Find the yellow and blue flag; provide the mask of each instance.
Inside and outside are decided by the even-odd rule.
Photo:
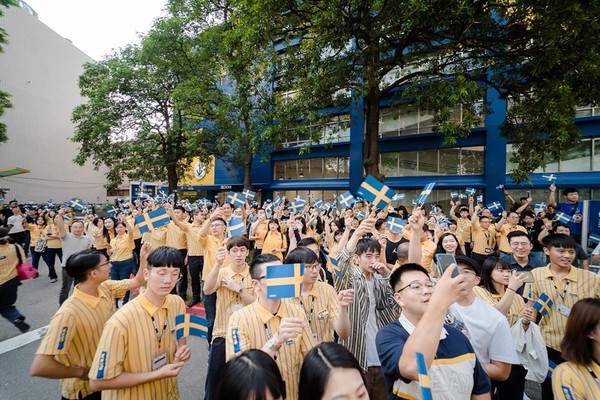
[[[500,202],[496,201],[491,203],[490,203],[486,206],[489,211],[496,211],[502,209],[504,209],[503,208]]]
[[[391,201],[395,194],[394,190],[393,190],[381,182],[371,175],[369,174],[361,184],[357,192],[361,194],[364,199],[379,209],[384,209]]]
[[[392,201],[399,200],[404,200],[405,196],[405,193],[397,193],[392,197]]]
[[[504,184],[500,184],[496,186],[496,189],[499,190],[503,190],[504,188]]]
[[[148,232],[168,224],[170,221],[170,217],[169,217],[166,209],[161,207],[153,211],[148,212],[136,217],[135,218],[135,222],[142,233]]]
[[[543,209],[546,205],[546,203],[544,202],[539,202],[534,204],[534,209]]]
[[[452,192],[450,193],[451,199],[458,199],[460,195],[460,193],[458,192]]]
[[[294,201],[296,202],[307,203],[307,198],[305,196],[301,196],[299,195],[295,197]]]
[[[472,188],[467,188],[466,187],[465,192],[468,196],[474,196],[476,192],[476,189]]]
[[[279,206],[282,203],[284,199],[279,196],[276,196],[274,200],[273,199],[273,203],[275,206]]]
[[[193,314],[184,314],[175,316],[175,324],[176,338],[179,339],[183,337],[191,336],[195,336],[207,339],[208,337],[208,323],[207,319],[201,317]]]
[[[480,195],[476,196],[476,202],[482,204],[483,204],[483,195]]]
[[[91,205],[87,205],[84,210],[84,213],[90,215],[94,213],[94,207]]]
[[[416,200],[416,205],[424,205],[428,197],[431,193],[436,184],[435,182],[431,182],[426,185]]]
[[[295,264],[271,265],[267,267],[266,273],[267,293],[267,299],[279,299],[299,297],[301,293],[305,264],[301,263],[297,263]]]
[[[600,234],[591,233],[590,235],[589,233],[588,240],[590,242],[596,244],[600,243]]]
[[[256,193],[253,191],[249,189],[243,189],[242,193],[245,197],[246,199],[250,200],[254,200],[255,198]]]
[[[366,217],[366,213],[363,211],[362,211],[359,210],[354,212],[354,216],[361,220],[365,218]]]
[[[199,206],[208,206],[212,203],[211,202],[210,200],[206,198],[201,198],[203,199],[197,199],[195,203]]]
[[[231,204],[232,204],[234,208],[238,207],[242,207],[243,208],[245,206],[246,198],[243,194],[230,191],[229,193],[226,201]]]
[[[120,213],[120,209],[115,206],[107,206],[105,209],[109,216],[114,217],[115,217]]]
[[[232,217],[229,221],[227,226],[226,235],[226,239],[228,239],[235,236],[241,235],[246,233],[246,227],[241,217]]]
[[[542,178],[550,182],[555,182],[557,178],[554,174],[549,174],[551,175],[542,175]]]
[[[198,209],[197,205],[194,203],[185,203],[183,206],[186,211],[188,212],[192,212]]]
[[[555,213],[554,220],[556,221],[567,224],[568,223],[571,221],[572,217],[569,215],[560,211],[558,211]]]
[[[340,269],[338,260],[334,257],[332,257],[322,249],[321,248],[321,252],[327,262],[327,265],[330,266],[330,272],[335,273],[336,276],[341,279],[343,276],[343,274]]]
[[[86,207],[86,203],[81,200],[77,198],[72,198],[69,203],[69,205],[70,207],[80,211],[84,209]]]
[[[402,233],[403,231],[404,226],[406,223],[406,221],[400,218],[388,217],[386,223],[386,229],[398,233]]]
[[[296,213],[301,212],[305,207],[306,203],[305,203],[301,201],[296,201],[289,203],[287,207],[291,212]]]
[[[347,208],[351,208],[354,203],[355,203],[355,199],[353,195],[348,191],[346,191],[346,192],[339,196],[338,197],[338,201],[342,207]]]
[[[323,204],[323,202],[321,198],[318,198],[313,201],[312,206],[320,209]]]
[[[541,293],[539,297],[535,302],[533,306],[534,309],[538,311],[541,315],[542,316],[546,316],[551,309],[553,305],[553,301],[544,293]]]
[[[418,372],[419,384],[421,388],[421,400],[433,400],[432,393],[431,384],[427,369],[427,368],[423,353],[417,352],[415,353]]]

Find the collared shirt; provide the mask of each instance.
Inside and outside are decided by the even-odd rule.
[[[252,224],[250,230],[250,236],[256,236],[255,243],[255,248],[260,249],[264,248],[263,247],[263,240],[261,237],[267,232],[268,228],[268,222],[269,221],[265,220],[254,224]]]
[[[102,333],[89,374],[90,379],[112,379],[124,372],[134,373],[151,372],[154,360],[159,356],[166,353],[166,364],[173,363],[177,345],[175,333],[175,316],[185,314],[185,306],[181,297],[174,295],[168,295],[160,307],[155,306],[142,293],[117,311],[107,322]],[[127,388],[102,391],[102,399],[137,399],[141,400],[152,399],[179,399],[177,377],[170,377]],[[151,318],[155,319],[155,325]]]
[[[583,399],[597,399],[600,393],[600,383],[597,379],[600,375],[600,367],[597,362],[592,361],[590,367],[597,378],[595,379],[589,371],[587,366],[582,365],[571,362],[564,362],[556,367],[552,375],[552,386],[555,399],[560,400]]]
[[[471,219],[467,218],[459,218],[455,219],[455,220],[457,224],[457,232],[460,238],[466,243],[471,243],[471,233],[472,223]]]
[[[182,231],[184,231],[187,245],[188,252],[187,255],[190,256],[204,256],[204,249],[198,239],[199,232],[202,226],[188,223],[183,225]]]
[[[45,230],[45,226],[44,225],[40,225],[28,224],[26,228],[30,233],[30,245],[32,248],[36,246],[38,239],[43,236]]]
[[[180,228],[172,221],[166,225],[167,229],[166,240],[166,246],[173,247],[177,249],[187,249],[187,240],[185,232]]]
[[[280,370],[286,386],[287,400],[294,400],[298,399],[298,388],[300,368],[305,355],[316,343],[313,338],[303,308],[281,301],[279,309],[275,315],[260,304],[258,300],[235,313],[231,317],[227,328],[226,343],[226,354],[228,360],[248,349],[262,349],[266,342],[278,332],[280,322],[282,318],[290,317],[301,318],[304,322],[304,328],[300,337],[293,340],[289,340],[281,346],[277,352],[275,361]]]
[[[214,236],[209,233],[206,237],[198,236],[198,240],[204,249],[204,264],[202,274],[202,280],[204,281],[214,266],[216,262],[216,252],[220,247],[224,247],[226,244],[226,239],[221,240]],[[222,265],[226,265],[230,264],[230,262],[229,254],[228,253]]]
[[[287,249],[288,245],[287,244],[286,236],[282,232],[269,230],[263,233],[261,233],[259,237],[263,240],[262,254],[270,253],[275,255],[281,260],[283,260],[283,252],[273,252],[274,249]]]
[[[52,355],[60,363],[68,367],[77,367],[90,368],[104,325],[115,312],[115,298],[123,297],[127,291],[131,280],[114,281],[110,280],[102,283],[98,288],[98,297],[83,293],[76,285],[72,294],[62,305],[52,318],[47,331],[35,354]],[[80,392],[83,398],[94,392],[89,385],[89,381],[76,378],[61,378],[62,396],[69,399],[78,399]]]
[[[240,309],[244,306],[240,294],[229,289],[222,285],[222,281],[225,276],[231,278],[243,288],[244,292],[249,294],[254,295],[254,290],[251,281],[249,270],[247,263],[241,272],[237,273],[229,266],[222,268],[219,272],[217,280],[217,297],[215,321],[212,334],[213,339],[218,337],[223,338],[226,336],[227,324],[231,315],[236,311]]]
[[[431,266],[437,245],[431,240],[427,240],[421,243],[422,258],[421,259],[421,265],[429,271],[427,272],[431,272]]]
[[[561,280],[555,279],[549,265],[544,268],[537,268],[532,271],[534,278],[534,284],[527,283],[524,292],[524,297],[535,302],[543,292],[552,300],[553,304],[547,315],[541,317],[539,324],[541,332],[547,346],[560,351],[560,342],[564,336],[566,323],[568,314],[576,302],[585,298],[600,298],[600,276],[571,266],[568,274]]]
[[[479,254],[484,255],[488,255],[492,254],[494,249],[496,245],[496,232],[495,228],[491,224],[485,231],[481,226],[478,221],[472,225],[471,232],[473,247],[473,252]]]
[[[0,285],[5,283],[14,278],[17,277],[17,273],[16,268],[18,263],[17,248],[21,255],[21,258],[24,262],[26,259],[23,249],[19,246],[15,246],[14,244],[0,244]]]
[[[133,239],[136,240],[142,238],[142,234],[137,224],[135,224],[135,217],[131,215],[127,217],[127,221],[129,225],[133,227]]]
[[[133,258],[133,252],[135,245],[133,239],[127,234],[121,234],[123,235],[118,235],[111,240],[110,245],[111,245],[110,254],[111,261],[123,261],[128,260]]]
[[[521,295],[515,293],[511,306],[507,315],[506,316],[508,320],[509,325],[512,326],[518,321],[524,308],[525,308],[525,303]],[[474,295],[480,298],[490,305],[494,307],[502,299],[502,295],[497,294],[493,294],[484,288],[479,286],[474,286],[473,291]]]
[[[331,342],[335,339],[333,334],[334,330],[333,326],[339,319],[341,308],[335,289],[327,283],[316,281],[308,295],[308,296],[300,298],[299,297],[287,299],[285,301],[302,307],[306,314],[314,337],[317,342]]]
[[[512,226],[506,222],[505,224],[501,226],[500,230],[497,230],[497,236],[500,235],[499,246],[499,250],[504,253],[512,254],[512,250],[508,241],[507,235],[511,232],[516,231],[520,231],[526,233],[528,232],[523,226],[517,225]]]
[[[345,247],[338,257],[338,264],[343,275],[341,279],[336,280],[336,290],[354,289],[354,301],[349,307],[348,311],[351,324],[351,332],[348,339],[340,340],[340,344],[344,345],[357,359],[365,372],[368,367],[366,350],[367,346],[365,334],[370,302],[366,277],[359,266],[353,265],[351,258]],[[387,279],[375,273],[372,278],[374,282],[374,290],[378,328],[385,326],[396,318],[398,307],[392,296],[392,290]]]
[[[142,238],[142,242],[144,243],[149,242],[153,248],[161,247],[166,245],[166,238],[167,230],[166,226],[161,226],[150,231],[143,233]]]
[[[54,223],[51,223],[46,226],[44,233],[45,237],[46,237],[47,247],[53,249],[57,249],[62,248],[62,243],[60,239],[58,229]],[[49,232],[53,236],[49,237],[47,236]]]

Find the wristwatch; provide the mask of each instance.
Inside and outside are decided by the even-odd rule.
[[[266,343],[268,348],[273,351],[278,351],[281,346],[282,345],[278,344],[275,337],[271,337]]]
[[[239,290],[237,292],[241,295],[242,294],[244,290],[243,286],[241,286]]]

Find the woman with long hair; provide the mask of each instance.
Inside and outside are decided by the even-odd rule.
[[[5,228],[0,228],[0,314],[6,319],[14,325],[22,332],[28,331],[30,327],[25,321],[25,317],[18,311],[14,305],[17,299],[17,291],[20,281],[16,269],[19,263],[19,254],[21,260],[25,260],[25,254],[21,246],[17,244],[9,244],[8,230]]]
[[[284,254],[288,248],[287,241],[285,235],[281,232],[281,228],[278,220],[274,219],[270,219],[268,225],[268,230],[265,232],[261,232],[259,233],[263,241],[263,247],[262,254],[272,253],[276,256],[283,262]]]
[[[120,221],[115,224],[115,230],[117,234],[111,241],[108,247],[108,252],[112,265],[110,275],[112,280],[118,280],[129,279],[135,268],[135,262],[133,257],[133,253],[135,246],[133,239],[133,228],[124,221]],[[123,304],[128,303],[130,292],[128,291],[123,298]]]
[[[40,258],[44,259],[47,246],[46,242],[45,229],[47,224],[46,219],[43,215],[38,215],[35,219],[33,224],[24,222],[24,228],[30,232],[30,247],[33,267],[37,270],[39,270],[39,264]],[[39,271],[36,277],[36,279],[39,275]]]
[[[57,255],[62,264],[62,242],[55,222],[57,215],[52,211],[47,219],[47,224],[44,230],[44,235],[47,247],[43,257],[44,262],[48,265],[49,271],[50,282],[53,283],[57,282],[58,278],[55,268],[55,260]]]
[[[465,255],[462,250],[460,246],[458,238],[452,233],[446,232],[439,237],[435,251],[433,256],[433,260],[431,264],[430,269],[432,271],[432,275],[437,277],[438,273],[438,270],[435,264],[435,255],[440,254],[450,254],[454,256],[459,255]]]
[[[561,356],[566,362],[559,364],[554,370],[552,377],[552,389],[556,399],[576,399],[595,400],[600,398],[600,298],[587,298],[578,301],[573,307],[567,320],[564,336],[561,343]]]

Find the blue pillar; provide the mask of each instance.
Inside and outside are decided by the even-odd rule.
[[[364,117],[364,103],[362,95],[361,97],[353,102],[351,106],[350,113],[351,126],[350,127],[350,139],[349,160],[350,164],[349,173],[349,188],[352,193],[355,193],[358,189],[363,179],[363,153],[364,131],[365,118]]]
[[[507,104],[505,100],[499,98],[499,93],[493,88],[488,87],[486,93],[487,99],[491,113],[486,113],[485,119],[486,131],[485,164],[485,171],[484,180],[486,188],[485,199],[486,203],[497,201],[504,205],[505,203],[505,198],[502,190],[497,190],[496,187],[501,184],[506,185],[506,149],[507,139],[500,135],[500,125],[505,121],[507,113]]]

